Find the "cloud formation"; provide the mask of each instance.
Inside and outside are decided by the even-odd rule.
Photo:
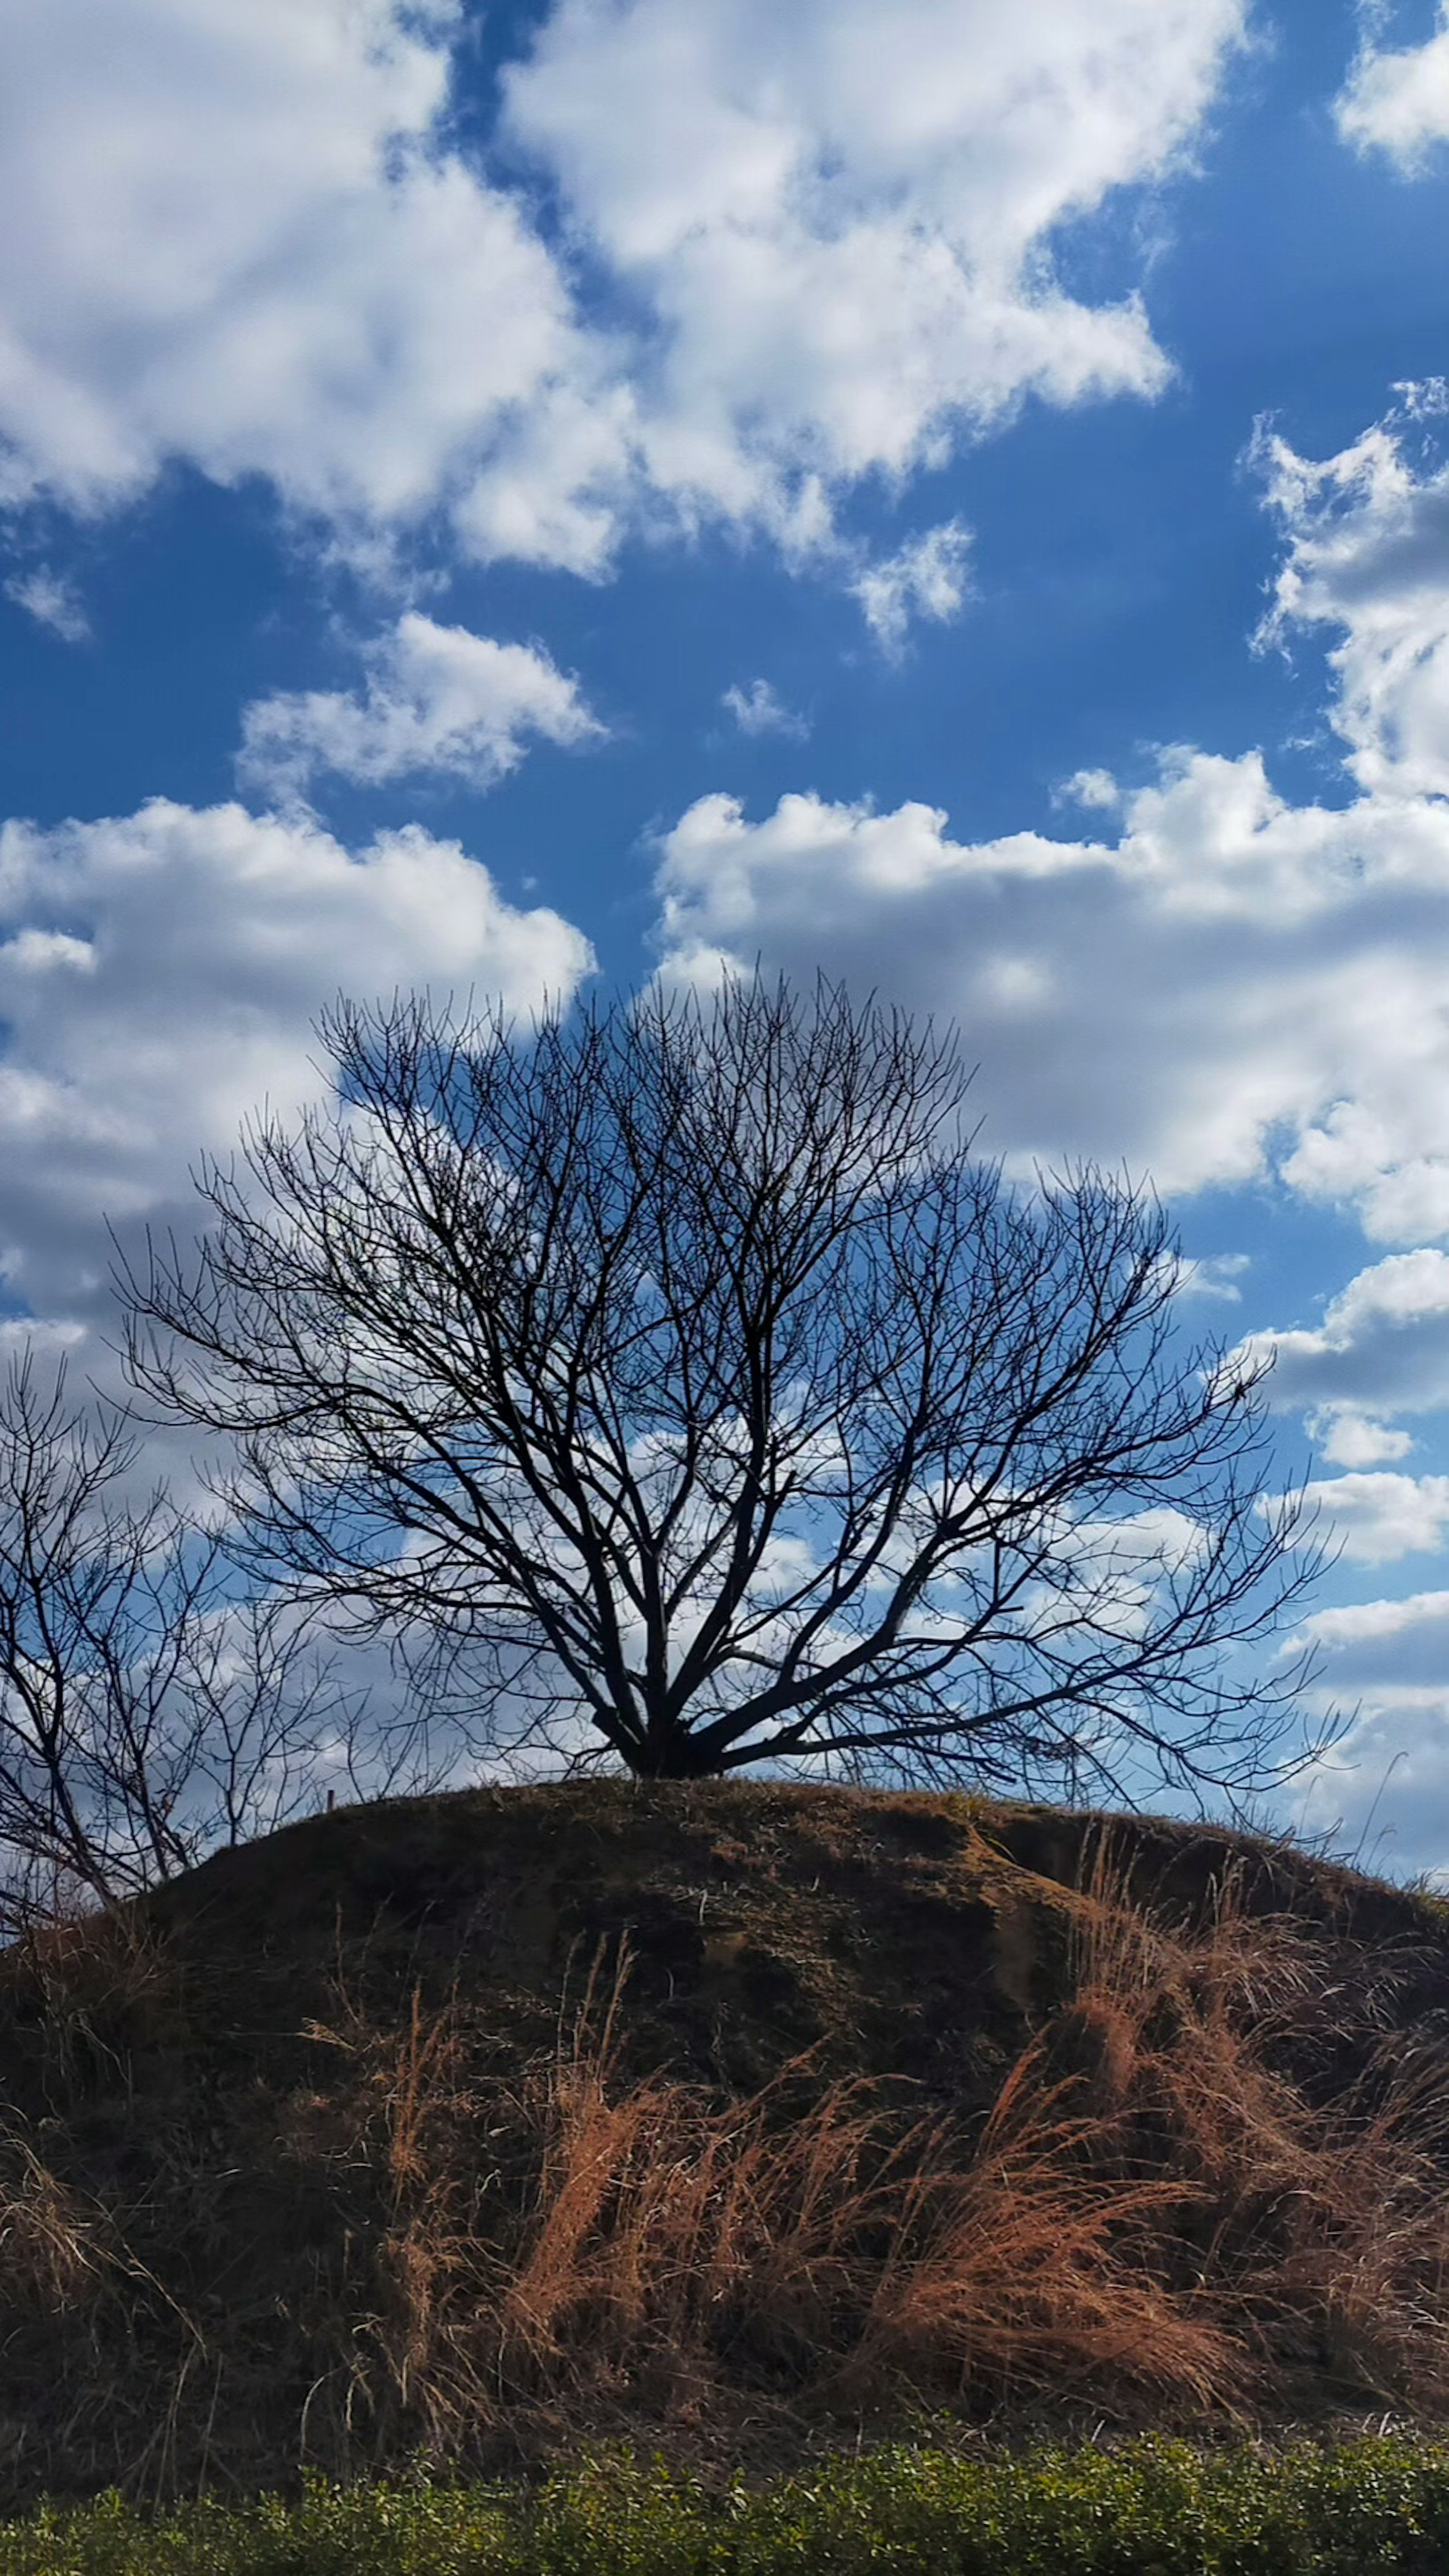
[[[1027,831],[980,844],[951,839],[944,813],[911,802],[887,814],[796,793],[757,822],[725,795],[698,799],[662,843],[660,949],[668,973],[709,977],[756,958],[808,977],[817,967],[960,1021],[980,1066],[990,1142],[1023,1165],[1072,1155],[1131,1162],[1173,1193],[1276,1175],[1305,1200],[1353,1209],[1372,1240],[1412,1246],[1449,1232],[1449,625],[1449,477],[1418,451],[1411,405],[1339,456],[1310,466],[1278,440],[1262,450],[1284,543],[1274,631],[1330,629],[1332,712],[1358,792],[1348,805],[1293,804],[1274,789],[1259,751],[1228,758],[1181,746],[1162,755],[1154,781],[1130,792],[1095,770],[1072,782],[1073,797],[1111,831],[1077,841]]]
[[[765,678],[757,677],[745,686],[730,684],[719,702],[733,718],[740,731],[751,738],[772,734],[799,740],[807,739],[810,728],[805,719],[781,700],[772,685]]]
[[[290,503],[345,521],[404,522],[439,503],[464,502],[486,473],[498,545],[588,570],[610,539],[609,508],[588,498],[597,471],[609,482],[622,468],[606,405],[589,430],[577,410],[597,390],[602,353],[574,321],[566,285],[519,199],[491,185],[439,140],[459,8],[447,0],[404,12],[387,0],[87,0],[61,13],[42,0],[21,0],[0,19],[0,238],[17,248],[0,288],[0,498],[45,491],[82,510],[139,492],[175,456],[222,482],[264,473]]]
[[[588,709],[574,680],[561,673],[543,649],[498,642],[410,611],[370,649],[361,691],[285,693],[254,702],[244,710],[238,771],[246,782],[274,796],[300,795],[319,771],[368,786],[426,773],[450,775],[486,790],[518,765],[531,738],[568,748],[602,736],[604,729]]]
[[[1360,1850],[1365,1865],[1399,1874],[1427,1870],[1445,1884],[1449,1818],[1449,1591],[1435,1586],[1397,1598],[1380,1598],[1317,1611],[1283,1647],[1285,1655],[1311,1644],[1321,1659],[1315,1706],[1336,1724],[1336,1741],[1297,1783],[1295,1806],[1299,1828],[1328,1835],[1341,1851]]]
[[[910,626],[915,619],[944,624],[959,614],[967,594],[966,564],[972,540],[970,531],[954,518],[905,542],[896,554],[867,567],[852,585],[869,627],[883,651],[893,658],[902,652]]]
[[[1065,290],[1052,263],[1053,235],[1125,185],[1161,177],[1191,139],[1244,22],[1239,0],[1053,0],[1013,13],[984,0],[798,0],[786,11],[766,0],[561,0],[507,84],[511,128],[559,178],[577,220],[656,322],[641,399],[641,435],[653,482],[771,522],[787,542],[808,543],[830,485],[877,469],[895,476],[942,458],[952,434],[995,424],[1029,391],[1055,402],[1158,390],[1168,370],[1134,296],[1092,305]]]
[[[1436,465],[1425,431],[1449,408],[1445,387],[1405,386],[1400,410],[1323,464],[1302,459],[1278,436],[1261,437],[1255,450],[1266,477],[1267,499],[1284,529],[1286,547],[1263,640],[1281,639],[1295,628],[1327,627],[1340,637],[1328,656],[1334,682],[1331,719],[1346,747],[1346,766],[1360,789],[1387,799],[1449,795],[1449,467]]]
[[[1276,1411],[1304,1413],[1329,1458],[1346,1465],[1365,1466],[1405,1453],[1409,1438],[1391,1427],[1400,1416],[1449,1409],[1449,1255],[1432,1245],[1385,1259],[1359,1273],[1327,1306],[1320,1326],[1255,1332],[1239,1346],[1243,1356],[1272,1361],[1267,1393]]]
[[[260,473],[293,505],[353,532],[403,529],[441,508],[466,550],[600,573],[626,527],[714,516],[767,527],[796,553],[828,542],[834,494],[864,475],[940,463],[954,438],[998,424],[1028,392],[1055,403],[1158,390],[1169,371],[1130,282],[1098,303],[1067,291],[1053,263],[1058,237],[1122,190],[1156,182],[1183,159],[1243,26],[1244,0],[1052,0],[1009,13],[984,0],[800,0],[787,12],[760,0],[561,0],[506,80],[507,167],[458,144],[446,116],[462,0],[162,0],[18,0],[0,23],[0,237],[17,252],[0,275],[0,500],[46,494],[94,510],[142,490],[173,457],[224,483]],[[546,243],[517,170],[529,155],[566,216]]]
[[[1418,1478],[1394,1473],[1352,1473],[1308,1484],[1304,1497],[1318,1516],[1318,1530],[1346,1564],[1382,1565],[1412,1554],[1440,1549],[1449,1528],[1449,1477],[1433,1475]]]
[[[1449,1694],[1432,1686],[1385,1686],[1381,1697],[1360,1696],[1348,1726],[1325,1755],[1297,1780],[1290,1813],[1300,1833],[1326,1838],[1330,1848],[1363,1868],[1394,1877],[1423,1877],[1443,1890],[1449,1880],[1444,1854],[1449,1834]],[[1449,1636],[1443,1617],[1425,1627],[1425,1637],[1435,1636],[1441,1652]]]
[[[886,814],[794,794],[756,824],[727,796],[701,798],[666,837],[659,877],[666,971],[707,977],[756,957],[808,977],[816,965],[964,1023],[995,1145],[1023,1161],[1072,1155],[1133,1161],[1174,1192],[1253,1179],[1276,1167],[1305,1194],[1355,1203],[1371,1233],[1394,1239],[1449,1227],[1449,1167],[1442,1158],[1449,1065],[1441,1002],[1449,969],[1449,809],[1292,808],[1272,791],[1259,754],[1232,760],[1187,751],[1167,758],[1157,782],[1129,796],[1117,840],[1061,843],[1030,832],[979,845],[952,841],[942,812],[912,803]]]
[[[1284,1657],[1311,1646],[1320,1663],[1313,1699],[1317,1713],[1333,1725],[1335,1740],[1296,1784],[1295,1816],[1300,1829],[1327,1836],[1339,1850],[1360,1855],[1363,1865],[1395,1874],[1430,1872],[1442,1886],[1449,1877],[1444,1857],[1449,1841],[1449,1590],[1429,1585],[1413,1593],[1328,1607],[1311,1615],[1282,1645]]]
[[[1241,1275],[1251,1268],[1251,1256],[1244,1254],[1221,1254],[1192,1259],[1181,1258],[1178,1265],[1177,1293],[1180,1297],[1232,1304],[1240,1304],[1242,1296]]]
[[[228,1151],[243,1120],[265,1102],[285,1116],[321,1093],[312,1023],[341,990],[363,998],[409,987],[497,996],[520,1011],[571,993],[592,962],[586,941],[554,912],[513,910],[463,848],[410,827],[353,854],[309,819],[258,819],[234,804],[203,811],[157,800],[131,816],[44,830],[12,822],[0,830],[0,1014],[7,1040],[0,1066],[0,1146],[7,1180],[0,1222],[0,1261],[9,1295],[43,1319],[91,1324],[108,1312],[106,1217],[127,1233],[138,1221],[189,1222],[188,1170],[199,1151]]]
[[[1384,47],[1371,36],[1364,46],[1336,109],[1339,131],[1357,149],[1382,149],[1409,175],[1419,170],[1433,146],[1449,139],[1449,6],[1440,0],[1440,30],[1419,44],[1401,48]]]
[[[5,585],[5,595],[43,626],[68,643],[77,644],[90,640],[92,629],[84,605],[70,582],[41,565],[28,574],[14,576]]]
[[[1326,1462],[1353,1469],[1367,1468],[1406,1457],[1416,1445],[1412,1435],[1351,1404],[1319,1409],[1306,1417],[1306,1428]]]

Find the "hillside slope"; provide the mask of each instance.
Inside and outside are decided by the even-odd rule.
[[[1203,1828],[934,1796],[742,1783],[642,1788],[599,1782],[474,1792],[327,1814],[212,1861],[113,1917],[66,1925],[0,1957],[0,2500],[121,2480],[141,2492],[431,2457],[473,2465],[534,2456],[604,2432],[729,2450],[832,2437],[927,2406],[1009,2425],[1023,2406],[1141,2419],[1302,2418],[1348,2407],[1444,2412],[1449,1932],[1436,1905],[1278,1846]]]

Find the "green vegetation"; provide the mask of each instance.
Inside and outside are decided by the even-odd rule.
[[[65,2513],[49,2508],[0,2529],[0,2576],[1274,2576],[1440,2576],[1449,2558],[1449,2449],[1395,2437],[1268,2451],[1240,2443],[1204,2454],[1184,2443],[1144,2437],[1115,2450],[1042,2448],[1011,2459],[896,2447],[759,2486],[708,2486],[663,2466],[602,2457],[538,2487],[311,2483],[299,2502],[270,2496],[240,2507],[206,2499],[154,2517],[112,2495]]]

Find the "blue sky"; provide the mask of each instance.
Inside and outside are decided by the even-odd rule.
[[[1408,1869],[1449,1863],[1449,12],[1318,0],[693,0],[570,0],[483,12],[457,0],[12,0],[0,37],[0,1011],[0,1237],[13,1339],[64,1348],[106,1375],[106,1229],[180,1218],[197,1149],[223,1148],[258,1097],[296,1107],[315,1089],[309,1024],[338,987],[497,991],[521,1009],[590,977],[716,973],[730,956],[843,973],[959,1019],[979,1064],[986,1141],[1010,1158],[1088,1153],[1153,1171],[1178,1212],[1207,1328],[1272,1339],[1286,1472],[1307,1453],[1344,1555],[1315,1612],[1329,1690],[1359,1713],[1307,1815],[1353,1843],[1371,1806],[1379,1858]]]

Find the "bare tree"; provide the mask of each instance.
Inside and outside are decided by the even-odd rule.
[[[1254,1378],[1180,1342],[1173,1239],[1150,1194],[1090,1171],[1017,1192],[973,1153],[958,1043],[822,986],[811,1001],[756,980],[704,1002],[659,991],[524,1032],[410,1003],[338,1010],[324,1028],[338,1099],[295,1129],[259,1123],[234,1164],[201,1171],[202,1249],[153,1244],[148,1274],[130,1277],[132,1378],[169,1416],[240,1444],[228,1501],[245,1520],[255,1569],[382,1627],[428,1628],[472,1694],[477,1741],[593,1746],[644,1777],[695,1776],[781,1760],[1129,1791],[1145,1777],[1245,1791],[1265,1781],[1302,1675],[1252,1654],[1316,1571],[1295,1506],[1262,1502],[1266,1431]]]
[[[64,1898],[118,1899],[189,1865],[211,1847],[269,1829],[319,1798],[361,1715],[288,1602],[241,1596],[215,1535],[193,1528],[160,1491],[135,1499],[137,1444],[113,1412],[67,1395],[63,1371],[47,1379],[30,1361],[13,1368],[0,1390],[0,1930],[10,1930]]]

